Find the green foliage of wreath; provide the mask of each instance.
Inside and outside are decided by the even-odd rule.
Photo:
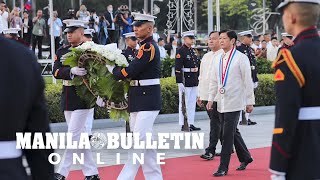
[[[65,60],[63,64],[72,67],[79,66],[79,61],[81,56],[87,53],[93,54],[103,60],[102,62],[95,59],[89,59],[84,62],[83,66],[87,71],[87,75],[81,77],[77,76],[72,79],[72,84],[76,86],[77,95],[87,104],[88,108],[93,108],[96,104],[96,98],[99,96],[116,104],[123,102],[127,102],[126,97],[125,97],[128,92],[130,84],[128,80],[118,80],[109,72],[105,66],[106,64],[113,65],[115,64],[99,54],[93,51],[84,50],[72,48],[70,53],[65,56]],[[109,116],[111,119],[116,120],[123,119],[127,121],[129,120],[129,114],[127,109],[108,108]],[[85,83],[86,80],[87,86]]]

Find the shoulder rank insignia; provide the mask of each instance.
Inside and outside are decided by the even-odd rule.
[[[181,56],[182,55],[178,54],[177,53],[176,58],[181,58]]]
[[[283,73],[280,69],[277,69],[277,70],[274,75],[274,80],[277,81],[283,81],[285,77]]]
[[[282,49],[281,49],[278,56],[274,62],[273,61],[272,67],[275,68],[275,67],[283,62],[286,62],[287,65],[290,70],[293,74],[297,80],[299,84],[300,87],[303,87],[305,84],[305,80],[304,76],[301,71],[297,64],[296,63],[289,49],[284,48]]]

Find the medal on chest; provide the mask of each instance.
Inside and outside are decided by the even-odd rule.
[[[221,56],[219,66],[219,76],[221,88],[219,89],[219,93],[221,94],[225,94],[226,92],[225,88],[227,83],[229,73],[230,69],[230,65],[231,65],[233,59],[236,52],[236,49],[233,47],[228,58],[227,63],[224,70],[223,55]]]

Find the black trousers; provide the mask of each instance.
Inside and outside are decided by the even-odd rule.
[[[214,102],[213,105],[213,110],[209,111],[206,109],[208,115],[210,120],[210,130],[209,145],[205,150],[205,151],[210,153],[215,154],[216,146],[218,142],[219,138],[221,143],[222,143],[222,134],[220,121],[219,117],[219,113],[217,110],[217,102]],[[204,104],[208,103],[206,102],[208,101],[204,101]]]
[[[3,180],[26,180],[28,179],[25,168],[22,163],[22,159],[20,156],[19,158],[7,159],[0,159],[0,179]]]
[[[38,59],[41,59],[42,57],[42,44],[43,36],[39,36],[33,35],[32,44],[32,49],[35,53],[35,48],[37,44],[38,46],[38,51],[39,49],[38,55]]]
[[[223,131],[223,139],[221,155],[220,164],[219,169],[227,171],[229,166],[233,145],[234,144],[238,158],[240,162],[244,162],[248,161],[251,157],[251,155],[247,148],[239,131],[237,128],[237,126],[240,114],[240,111],[238,111],[234,112],[220,113],[219,115]]]
[[[23,40],[28,44],[26,45],[30,46],[31,40],[31,34],[29,33],[24,33],[23,36]]]
[[[117,43],[117,31],[115,30],[108,30],[108,35],[107,44],[113,43]]]

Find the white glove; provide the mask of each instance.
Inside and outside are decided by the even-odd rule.
[[[186,91],[185,90],[185,85],[184,87],[183,83],[178,83],[179,90],[182,92]]]
[[[271,180],[286,180],[285,176],[284,175],[280,175],[272,174],[271,176]]]
[[[253,84],[254,88],[255,90],[258,86],[258,82],[254,82],[254,86]]]
[[[100,107],[104,107],[105,105],[104,99],[99,96],[98,95],[96,102],[96,104]]]
[[[73,75],[82,76],[86,75],[87,74],[87,70],[85,68],[73,67],[72,69],[71,67],[71,72]]]
[[[113,73],[113,69],[116,67],[114,65],[110,65],[106,64],[106,66],[108,70],[112,75]]]

